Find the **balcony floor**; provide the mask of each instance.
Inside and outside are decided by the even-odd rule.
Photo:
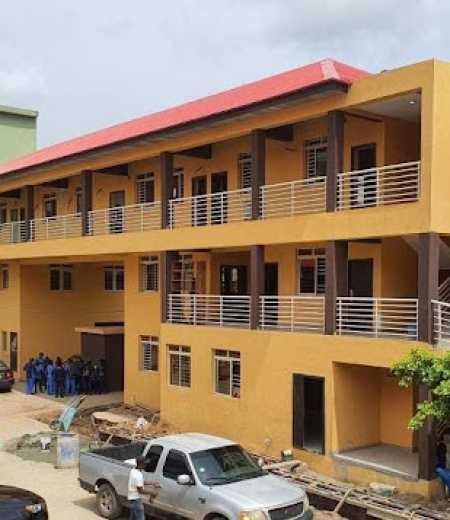
[[[403,478],[409,480],[418,480],[418,454],[406,448],[384,444],[361,448],[333,455],[334,460],[349,465],[359,466],[392,476]]]

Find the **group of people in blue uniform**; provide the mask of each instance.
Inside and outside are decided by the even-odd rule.
[[[35,358],[30,358],[23,368],[26,378],[26,393],[30,395],[45,392],[56,397],[73,396],[79,394],[99,394],[108,392],[106,362],[103,360],[95,364],[90,361],[84,362],[81,357],[69,358],[63,362],[61,358],[57,357],[55,361],[46,356],[42,352]]]

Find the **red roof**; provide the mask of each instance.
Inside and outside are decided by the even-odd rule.
[[[40,165],[127,140],[167,129],[256,104],[334,80],[345,85],[349,85],[358,79],[366,77],[369,73],[329,59],[279,74],[172,108],[78,137],[37,151],[0,166],[0,175]]]

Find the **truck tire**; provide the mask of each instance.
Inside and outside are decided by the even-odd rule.
[[[96,495],[97,501],[97,508],[100,515],[105,518],[110,519],[116,519],[120,517],[122,513],[123,508],[115,491],[113,487],[108,483],[103,483],[99,488]]]

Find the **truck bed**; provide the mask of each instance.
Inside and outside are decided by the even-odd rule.
[[[138,443],[121,445],[109,447],[95,449],[90,451],[89,453],[117,461],[123,462],[129,459],[134,459],[138,456],[142,454],[146,445],[143,441]]]

